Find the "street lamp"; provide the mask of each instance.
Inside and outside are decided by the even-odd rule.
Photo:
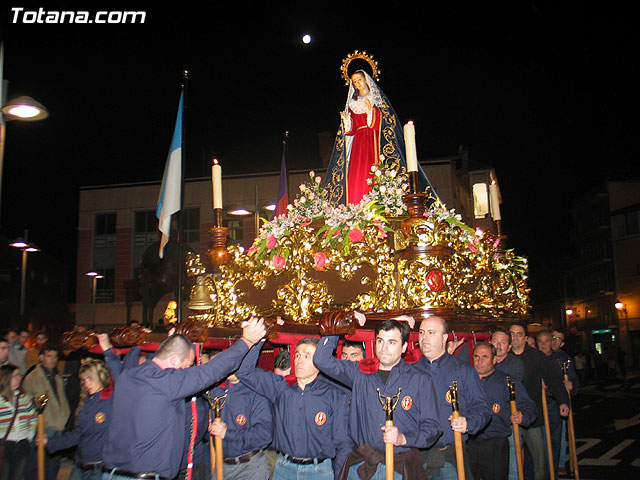
[[[91,304],[95,304],[96,302],[96,292],[97,280],[105,277],[98,272],[96,271],[90,271],[85,273],[85,275],[93,279],[92,280],[91,299]]]
[[[42,120],[48,117],[48,112],[44,106],[30,97],[23,96],[13,99],[5,104],[6,97],[4,89],[5,84],[3,71],[4,59],[4,43],[0,44],[0,147],[0,204],[1,206],[2,192],[3,167],[6,135],[5,115],[7,120],[34,121]]]
[[[21,319],[24,317],[25,309],[27,263],[27,257],[28,253],[41,251],[36,245],[28,243],[27,239],[29,231],[25,230],[24,238],[19,238],[10,244],[12,247],[21,249],[22,253],[21,278],[20,303],[19,314]]]

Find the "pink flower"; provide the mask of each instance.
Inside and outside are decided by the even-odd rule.
[[[355,243],[361,241],[363,237],[363,234],[361,230],[357,228],[354,228],[349,232],[348,236],[351,241]]]
[[[256,252],[257,248],[255,244],[254,244],[247,250],[246,254],[250,256]]]
[[[278,255],[274,255],[272,259],[272,264],[275,268],[279,269],[283,269],[286,263],[286,259],[282,256]]]
[[[478,249],[474,246],[472,242],[469,242],[468,245],[469,249],[474,252],[477,253],[478,251]]]
[[[387,233],[384,228],[381,222],[377,221],[376,220],[375,225],[378,229],[377,238],[378,238],[382,239],[387,237]]]
[[[275,236],[271,235],[267,238],[266,243],[266,245],[268,249],[272,249],[276,247],[277,243],[277,240]]]
[[[329,264],[329,262],[325,254],[321,252],[318,252],[314,254],[314,268],[320,271],[323,271],[325,266]]]
[[[301,226],[307,226],[311,224],[312,223],[312,219],[307,217],[307,218],[304,219],[301,224],[303,225]]]

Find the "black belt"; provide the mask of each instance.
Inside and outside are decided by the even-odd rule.
[[[143,472],[139,473],[129,472],[116,467],[117,468],[110,468],[102,465],[102,471],[107,473],[111,473],[115,470],[114,474],[119,475],[125,476],[141,480],[154,480],[160,476],[156,474],[149,472]]]
[[[103,468],[102,467],[102,462],[96,462],[84,464],[77,462],[74,464],[80,469],[84,471],[94,470]]]
[[[223,461],[226,464],[233,465],[238,464],[245,463],[249,462],[252,457],[262,452],[262,448],[251,452],[238,457],[224,458]]]
[[[292,463],[302,465],[307,465],[315,463],[320,463],[324,462],[327,458],[298,458],[290,456],[286,454],[283,454],[286,460],[290,461]]]

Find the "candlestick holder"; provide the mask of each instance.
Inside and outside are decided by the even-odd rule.
[[[226,246],[226,241],[228,233],[228,228],[219,226],[215,226],[209,229],[209,232],[212,238],[212,247],[207,252],[210,261],[213,266],[218,267],[222,265],[225,265],[231,262],[232,256]]]
[[[409,171],[408,174],[409,175],[410,187],[411,193],[415,194],[419,193],[419,181],[418,172],[416,171]]]
[[[215,208],[213,209],[214,213],[214,227],[222,227],[223,225],[223,215],[222,208]]]

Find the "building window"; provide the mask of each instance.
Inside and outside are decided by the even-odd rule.
[[[193,252],[198,253],[200,252],[200,207],[190,207],[188,208],[184,208],[180,214],[181,228],[182,242],[187,243],[189,247]]]
[[[228,241],[229,245],[240,245],[244,246],[244,218],[230,218],[224,220],[225,226],[229,229],[228,234]]]
[[[93,251],[93,261],[92,268],[102,274],[105,277],[97,280],[96,287],[96,302],[107,303],[114,301],[114,283],[116,255],[116,227],[117,213],[100,213],[95,215],[94,220]]]
[[[114,303],[115,277],[115,268],[101,268],[96,271],[101,274],[103,278],[96,279],[96,297],[95,299],[96,303]]]
[[[138,278],[138,272],[140,267],[140,263],[145,252],[150,246],[159,240],[158,220],[155,210],[148,210],[144,211],[139,211],[134,213],[133,252],[132,250],[133,272],[133,278]]]
[[[638,212],[634,211],[633,212],[629,212],[625,214],[624,219],[625,217],[625,235],[632,235],[636,234],[640,232],[638,218]]]

